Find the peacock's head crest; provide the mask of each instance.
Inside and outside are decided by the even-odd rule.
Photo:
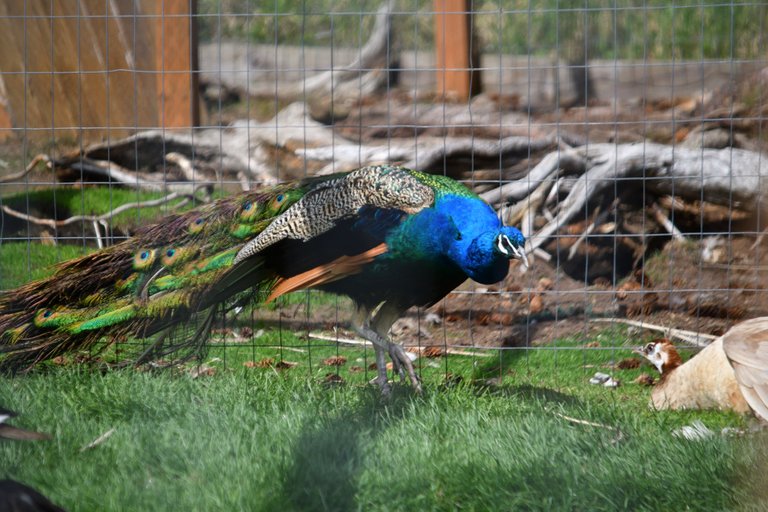
[[[528,267],[528,261],[525,252],[525,239],[522,233],[517,229],[513,227],[503,226],[494,241],[494,250],[499,253],[510,259],[520,259],[524,266]]]

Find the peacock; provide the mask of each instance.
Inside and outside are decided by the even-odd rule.
[[[53,276],[0,294],[0,372],[24,372],[41,361],[106,342],[132,339],[146,342],[131,364],[144,364],[168,355],[182,346],[202,346],[210,333],[216,311],[235,309],[252,300],[267,303],[286,293],[311,288],[349,296],[354,304],[351,322],[355,331],[374,345],[377,370],[375,381],[385,393],[389,392],[386,363],[387,354],[401,379],[408,379],[417,391],[422,387],[404,348],[388,339],[389,328],[409,307],[432,305],[468,278],[487,285],[504,279],[513,257],[527,265],[523,234],[516,228],[503,225],[491,207],[463,185],[449,178],[391,165],[365,167],[346,173],[312,177],[222,199],[186,212],[169,215],[156,224],[141,228],[132,238],[83,257],[60,264]],[[179,328],[186,330],[184,343],[172,340]]]

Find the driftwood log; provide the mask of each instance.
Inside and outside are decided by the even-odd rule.
[[[528,194],[543,182],[552,181],[556,187],[566,173],[581,173],[571,184],[568,195],[556,204],[557,215],[529,239],[528,251],[532,251],[546,242],[550,236],[584,210],[589,200],[609,187],[613,187],[617,180],[642,180],[649,192],[661,195],[671,195],[690,200],[700,200],[738,210],[750,210],[763,196],[768,186],[768,163],[760,153],[739,149],[689,149],[649,143],[629,144],[598,144],[551,153],[524,178],[485,193],[482,197],[491,202],[529,201]]]

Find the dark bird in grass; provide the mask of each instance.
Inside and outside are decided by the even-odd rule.
[[[10,479],[0,480],[0,511],[7,512],[64,512],[64,509],[56,505],[43,495],[34,489],[28,486]]]
[[[39,362],[72,351],[92,348],[100,340],[144,339],[144,350],[131,361],[140,364],[164,357],[181,347],[200,347],[209,332],[216,311],[237,308],[251,300],[268,302],[288,292],[312,288],[347,295],[355,302],[352,324],[359,334],[374,344],[378,371],[376,382],[387,392],[386,354],[402,379],[407,376],[416,389],[420,389],[419,379],[402,347],[389,341],[388,332],[394,321],[412,306],[431,306],[468,278],[489,285],[505,278],[512,258],[524,259],[524,239],[519,230],[502,225],[492,207],[454,180],[394,166],[371,166],[346,173],[310,178],[224,199],[185,213],[172,215],[139,231],[132,239],[61,265],[53,277],[4,293],[0,301],[0,369],[20,372]],[[188,331],[179,341],[178,328]]]
[[[9,419],[18,416],[15,412],[0,407],[0,439],[21,440],[47,440],[51,438],[48,434],[32,431],[14,426],[8,423]]]

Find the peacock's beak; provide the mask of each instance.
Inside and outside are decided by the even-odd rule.
[[[515,247],[514,254],[515,257],[521,260],[522,265],[526,268],[530,267],[529,266],[529,263],[526,255],[524,246],[520,246],[522,247]]]

